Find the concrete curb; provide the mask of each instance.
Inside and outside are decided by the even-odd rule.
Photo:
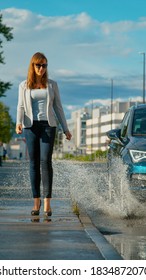
[[[122,256],[117,252],[117,251],[107,240],[93,224],[90,218],[86,213],[80,212],[79,219],[83,226],[86,232],[94,243],[95,243],[96,247],[100,250],[100,252],[106,261],[107,260],[123,260]]]

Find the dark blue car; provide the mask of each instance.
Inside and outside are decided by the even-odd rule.
[[[107,135],[110,140],[109,142],[108,159],[108,166],[110,170],[113,159],[117,157],[121,157],[122,161],[127,168],[126,169],[127,176],[129,180],[131,188],[137,186],[135,187],[146,188],[146,104],[139,104],[134,106],[133,106],[126,112],[122,121],[119,128],[108,131]]]

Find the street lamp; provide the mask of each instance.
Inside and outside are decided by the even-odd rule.
[[[113,119],[112,121],[113,109],[113,79],[111,79],[111,128],[112,130]]]
[[[143,55],[143,103],[145,103],[145,52],[140,52],[138,53]]]

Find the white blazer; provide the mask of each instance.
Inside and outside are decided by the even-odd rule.
[[[57,126],[55,114],[56,114],[58,120],[61,125],[64,132],[68,131],[67,123],[61,102],[57,83],[49,78],[48,82],[47,93],[48,91],[47,98],[47,116],[48,122],[50,126],[55,127]],[[32,106],[31,97],[31,90],[26,88],[26,80],[22,82],[21,82],[19,86],[18,102],[17,109],[17,124],[22,124],[24,128],[28,128],[32,126],[33,122]]]

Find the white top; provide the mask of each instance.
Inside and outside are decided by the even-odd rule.
[[[46,90],[47,92],[47,102],[46,106],[47,112],[47,118],[49,125],[53,127],[57,126],[56,117],[61,125],[64,132],[68,131],[68,128],[66,120],[61,102],[57,83],[49,78]],[[27,88],[27,81],[25,80],[19,84],[18,104],[17,105],[17,124],[22,124],[23,128],[27,128],[32,126],[33,124],[32,102],[31,94],[31,90]]]
[[[47,120],[47,107],[46,109],[47,101],[47,89],[32,89],[31,92],[32,107],[33,119],[34,120]]]

